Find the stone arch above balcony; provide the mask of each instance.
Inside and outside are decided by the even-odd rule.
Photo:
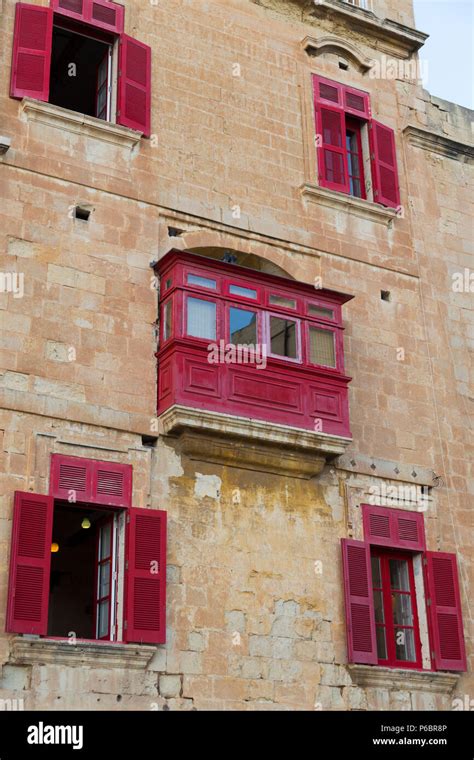
[[[184,250],[217,260],[223,260],[226,253],[236,256],[236,264],[264,273],[276,275],[287,279],[313,283],[315,278],[320,275],[320,255],[312,249],[310,256],[311,263],[308,267],[308,249],[295,245],[290,246],[283,241],[268,242],[248,233],[235,234],[222,230],[213,230],[205,228],[181,230],[178,236],[168,237],[169,248],[163,248],[163,255],[172,247],[176,249]]]
[[[372,68],[374,61],[365,56],[357,46],[348,41],[335,36],[326,36],[319,38],[308,36],[302,40],[302,47],[309,56],[316,57],[326,54],[335,54],[349,63],[360,73],[365,74]]]

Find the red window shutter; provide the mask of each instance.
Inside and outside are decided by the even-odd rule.
[[[133,469],[131,465],[99,461],[94,461],[92,469],[92,494],[91,501],[105,505],[128,507],[131,505],[132,492],[132,477]]]
[[[344,87],[344,108],[346,112],[365,120],[369,119],[371,114],[370,107],[370,98],[367,92],[348,87]]]
[[[53,454],[51,461],[50,494],[56,498],[73,502],[88,502],[102,505],[126,507],[131,506],[132,490],[132,479],[133,469],[131,465]]]
[[[425,535],[423,514],[421,513],[384,507],[379,507],[363,504],[362,509],[364,535],[365,539],[369,544],[397,548],[410,549],[414,551],[425,551]]]
[[[151,102],[151,48],[123,33],[120,40],[119,57],[119,73],[117,122],[122,125],[142,132],[146,136],[150,136]]]
[[[29,97],[39,100],[48,101],[52,42],[52,33],[53,13],[52,9],[24,3],[17,3],[16,8],[10,93],[11,97],[18,98]]]
[[[60,14],[83,22],[108,31],[118,34],[122,33],[124,28],[124,7],[109,0],[51,0],[51,4],[55,12]]]
[[[426,552],[426,563],[427,598],[433,651],[432,656],[436,668],[440,670],[466,671],[467,667],[460,596],[456,558],[455,554],[432,552]]]
[[[350,187],[347,166],[345,116],[343,106],[343,87],[338,83],[314,75],[313,82],[317,138],[318,167],[319,181],[322,186],[331,189],[348,193]]]
[[[125,600],[124,613],[124,641],[136,643],[164,643],[166,638],[166,535],[167,513],[159,510],[131,508],[127,516]]]
[[[43,635],[47,635],[50,567],[53,514],[53,499],[49,496],[23,492],[15,492],[10,564],[10,576],[8,594],[6,631],[10,632]]]
[[[395,137],[393,130],[374,120],[369,121],[369,136],[374,197],[374,201],[388,207],[396,208],[400,207],[400,199]]]
[[[50,487],[50,495],[55,498],[69,501],[72,503],[76,502],[92,501],[93,492],[92,488],[93,476],[93,460],[82,458],[53,454],[51,458]]]
[[[50,0],[54,12],[77,20],[84,21],[86,17],[90,0]]]
[[[346,539],[342,539],[343,572],[344,580],[346,620],[348,648],[348,661],[355,663],[378,664],[377,652],[370,552],[370,545],[364,542]]]

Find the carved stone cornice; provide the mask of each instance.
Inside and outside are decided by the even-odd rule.
[[[352,29],[359,32],[367,38],[366,42],[377,49],[390,54],[399,55],[403,57],[409,57],[422,47],[429,35],[387,18],[381,19],[371,11],[363,9],[342,0],[313,0],[313,5],[309,13],[310,18],[322,19],[327,18],[347,24]]]
[[[461,162],[470,164],[474,162],[474,145],[459,142],[453,139],[437,133],[411,125],[409,125],[402,131],[409,143],[424,150],[444,156]]]
[[[158,648],[148,645],[135,645],[115,643],[100,643],[93,641],[79,641],[72,643],[68,640],[60,640],[36,638],[29,638],[22,636],[16,636],[12,641],[10,658],[9,662],[27,665],[44,665],[48,664],[70,666],[88,666],[96,668],[112,668],[145,669],[148,663],[156,652]]]
[[[448,695],[452,692],[461,674],[444,672],[423,671],[407,669],[395,669],[368,665],[348,664],[348,670],[353,682],[359,686],[409,691],[415,690]]]
[[[328,35],[318,38],[307,36],[302,40],[302,47],[308,55],[316,57],[327,52],[335,53],[344,57],[354,64],[356,69],[364,74],[374,65],[374,61],[366,57],[355,45],[348,41],[335,36]]]
[[[305,183],[300,189],[302,196],[323,206],[331,208],[337,211],[342,210],[351,215],[366,219],[373,222],[378,222],[388,226],[397,218],[397,212],[393,209],[387,208],[383,206],[364,199],[360,199],[350,195],[309,183]]]

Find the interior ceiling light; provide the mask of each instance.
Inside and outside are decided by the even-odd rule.
[[[51,553],[57,553],[59,550],[59,544],[54,542],[51,545]]]
[[[83,529],[88,529],[91,527],[91,523],[89,519],[88,518],[84,518],[82,521],[81,526]]]

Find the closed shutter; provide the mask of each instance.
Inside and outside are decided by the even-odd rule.
[[[124,7],[108,0],[51,0],[51,4],[55,12],[68,17],[91,25],[98,28],[118,34],[122,33],[124,28]]]
[[[132,466],[124,464],[53,454],[51,462],[50,493],[54,498],[66,500],[71,503],[80,502],[86,502],[110,506],[127,507],[131,506],[132,488]]]
[[[167,513],[159,510],[131,508],[127,516],[126,547],[125,601],[124,614],[124,641],[136,643],[164,643],[166,638],[166,537]]]
[[[17,3],[16,7],[10,93],[11,97],[19,98],[28,97],[47,102],[49,98],[49,89],[52,37],[53,10],[48,8],[22,3]]]
[[[122,125],[142,132],[146,136],[150,136],[151,104],[151,51],[150,47],[122,33],[120,41],[119,54],[119,73],[117,122]]]
[[[344,111],[318,103],[316,112],[318,145],[318,160],[319,180],[321,185],[327,188],[348,193],[350,188],[347,165],[347,160],[345,131],[345,118]]]
[[[23,492],[15,492],[10,564],[10,576],[8,594],[6,631],[10,632],[43,635],[47,635],[50,568],[53,515],[53,499],[49,496]]]
[[[425,559],[428,609],[432,642],[432,658],[437,669],[441,670],[466,671],[467,667],[462,615],[456,559],[456,555],[447,553],[427,552]]]
[[[385,546],[395,548],[410,549],[414,551],[425,551],[424,519],[421,513],[384,507],[377,507],[364,504],[362,510],[364,533],[365,540],[373,545]]]
[[[374,120],[369,121],[369,136],[374,197],[374,201],[388,207],[398,208],[400,204],[399,184],[395,140],[395,135],[393,130]]]
[[[344,87],[344,107],[346,112],[361,119],[365,120],[369,119],[371,114],[370,107],[370,98],[368,93],[349,87]]]
[[[370,552],[370,545],[364,542],[346,539],[342,539],[343,574],[344,580],[346,623],[348,650],[348,661],[354,663],[377,664],[378,660],[377,654],[374,607],[372,584]]]

